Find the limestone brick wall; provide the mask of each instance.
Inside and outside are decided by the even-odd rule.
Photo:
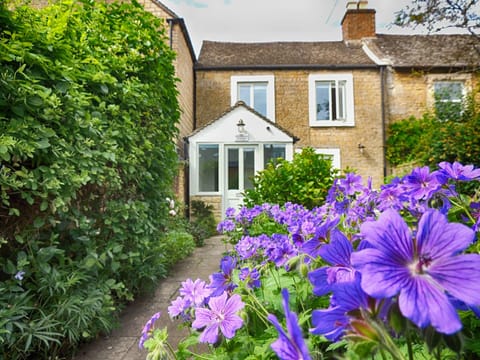
[[[208,205],[212,205],[213,207],[213,213],[215,218],[217,222],[219,222],[224,219],[224,215],[222,212],[222,197],[220,196],[201,196],[195,195],[197,196],[192,196],[190,200],[193,201],[193,200],[202,201],[206,204]]]
[[[223,71],[197,71],[197,120],[200,125],[217,118],[230,107],[230,76],[235,75],[262,75],[273,74],[275,78],[275,117],[278,124],[300,139],[294,147],[336,148],[340,149],[341,164],[342,168],[350,167],[356,170],[364,177],[372,176],[374,186],[379,187],[383,182],[383,157],[380,78],[379,70],[364,70],[342,71],[342,73],[351,72],[353,76],[354,86],[355,127],[309,127],[308,78],[310,72],[297,70],[233,72]],[[331,74],[335,72],[326,71],[315,71],[316,74]],[[365,146],[363,153],[358,150],[359,143]]]

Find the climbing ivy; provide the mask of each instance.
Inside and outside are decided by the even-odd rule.
[[[110,3],[87,0],[61,0],[41,9],[0,1],[0,178],[0,355],[12,359],[26,357],[30,354],[54,356],[82,340],[112,327],[112,313],[118,305],[165,273],[168,255],[163,239],[163,228],[168,215],[166,196],[170,194],[177,164],[174,141],[179,114],[173,64],[174,54],[168,47],[162,22],[135,3]]]

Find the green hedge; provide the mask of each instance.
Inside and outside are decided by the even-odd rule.
[[[163,24],[136,4],[107,4],[91,0],[75,1],[64,0],[38,11],[23,5],[9,11],[4,1],[0,3],[0,181],[1,189],[0,230],[0,358],[21,359],[33,354],[45,357],[63,353],[79,342],[113,327],[112,316],[120,303],[132,299],[133,295],[165,274],[169,264],[164,229],[168,216],[168,205],[165,199],[171,192],[177,161],[174,142],[179,114],[173,64],[174,54],[169,48]]]

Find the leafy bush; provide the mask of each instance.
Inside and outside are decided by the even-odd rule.
[[[264,203],[279,204],[290,202],[306,206],[308,209],[322,204],[337,172],[332,167],[331,160],[320,154],[315,153],[315,150],[311,148],[304,148],[301,153],[294,154],[293,162],[278,158],[276,162],[270,162],[265,169],[257,174],[253,180],[253,189],[249,189],[245,191],[244,203],[248,206],[259,205]]]
[[[479,134],[480,114],[475,98],[475,94],[471,94],[463,105],[463,111],[458,112],[458,104],[454,104],[450,107],[445,105],[433,113],[427,113],[418,119],[414,117],[397,122],[390,125],[386,152],[387,159],[391,165],[398,165],[412,161],[425,165],[432,166],[443,161],[466,163],[480,166],[480,138]]]
[[[165,260],[169,266],[173,265],[180,260],[183,259],[192,253],[196,246],[194,238],[190,233],[183,231],[171,231],[166,234],[166,238],[164,242],[164,250],[162,253],[169,257]]]
[[[79,342],[94,336],[99,331],[108,331],[114,324],[114,313],[121,303],[132,299],[133,295],[166,274],[171,257],[166,251],[178,251],[175,247],[165,245],[163,236],[169,209],[164,200],[171,192],[177,161],[174,142],[179,114],[173,64],[174,54],[169,48],[161,21],[136,4],[64,0],[40,10],[21,5],[12,10],[7,9],[8,2],[0,2],[0,186],[1,205],[0,210],[0,300],[3,305],[0,314],[0,356],[15,359],[27,358],[31,354],[47,354],[54,357]]]
[[[217,234],[216,229],[216,221],[213,212],[213,205],[208,205],[204,202],[199,200],[191,200],[191,217],[188,228],[189,232],[193,235],[197,246],[203,246],[204,240],[209,237]]]

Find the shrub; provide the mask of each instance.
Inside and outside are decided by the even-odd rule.
[[[270,162],[265,169],[257,174],[253,180],[253,189],[249,189],[245,191],[244,203],[248,206],[259,205],[264,203],[279,204],[290,202],[306,206],[308,209],[322,204],[337,172],[332,168],[332,164],[330,159],[320,154],[315,153],[315,150],[311,148],[304,148],[301,153],[295,153],[292,162],[283,159],[279,159],[275,162]]]
[[[197,246],[203,246],[204,240],[209,237],[217,234],[216,229],[216,221],[213,212],[213,205],[208,205],[204,202],[199,200],[191,200],[191,217],[190,222],[188,227],[189,231],[194,237]]]
[[[121,303],[132,299],[133,295],[166,274],[171,256],[164,251],[178,251],[175,247],[165,246],[163,235],[169,210],[164,198],[171,192],[177,161],[174,142],[179,113],[173,63],[174,54],[169,48],[161,21],[141,8],[136,2],[125,3],[61,0],[39,11],[23,5],[8,11],[5,2],[0,2],[0,74],[0,183],[1,187],[0,228],[0,301],[4,307],[0,314],[0,358],[21,359],[33,354],[55,357],[77,343],[113,328],[115,312]]]

